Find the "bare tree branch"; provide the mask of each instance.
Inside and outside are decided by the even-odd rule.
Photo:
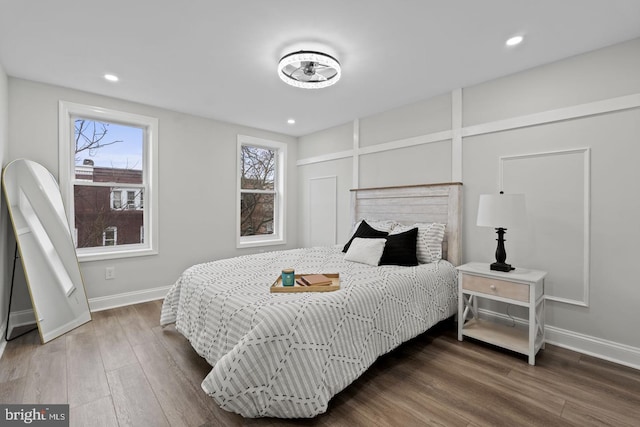
[[[248,191],[243,192],[241,215],[241,235],[268,234],[272,232],[274,217],[274,194],[251,193],[250,190],[275,190],[275,184],[276,150],[244,145],[241,148],[241,188]]]
[[[90,156],[95,156],[97,150],[103,147],[111,145],[120,142],[124,142],[121,140],[115,140],[107,142],[102,142],[108,132],[108,123],[105,123],[92,120],[79,119],[75,119],[75,149],[76,161],[80,160],[78,154],[84,151],[88,151]]]

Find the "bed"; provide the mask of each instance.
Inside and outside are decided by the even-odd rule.
[[[461,183],[425,185],[352,190],[352,217],[354,221],[363,218],[373,221],[392,218],[403,224],[434,222],[446,224],[442,260],[411,267],[390,265],[374,266],[345,260],[342,246],[305,248],[256,254],[198,264],[186,270],[168,292],[162,307],[161,325],[175,323],[176,329],[187,338],[197,353],[213,367],[202,383],[202,389],[224,409],[248,417],[309,418],[326,411],[331,398],[360,376],[377,358],[454,314],[457,309],[457,275],[454,266],[460,264]],[[339,273],[341,290],[332,292],[270,293],[269,288],[284,267],[293,267],[298,274]]]

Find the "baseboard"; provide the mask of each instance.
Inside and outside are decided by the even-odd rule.
[[[546,339],[549,343],[565,348],[640,370],[640,348],[630,346],[570,331],[565,330],[551,326],[546,326]]]
[[[87,301],[89,301],[90,312],[94,312],[140,303],[161,299],[165,297],[171,286],[169,286],[155,288],[139,291],[135,291],[119,294],[101,297],[91,298]]]
[[[12,332],[15,328],[30,325],[36,325],[36,321],[35,316],[33,309],[24,309],[26,310],[21,310],[10,313],[9,318],[9,322],[7,328],[9,324],[11,329],[7,333],[8,337],[12,335]],[[2,330],[4,331],[4,326]]]
[[[139,291],[136,291],[103,297],[91,298],[88,301],[91,312],[95,312],[119,307],[161,299],[165,297],[171,286],[166,286]],[[9,323],[13,329],[18,327],[36,323],[34,313],[32,309],[28,309],[12,312],[9,317]],[[7,343],[4,338],[4,334],[7,326],[6,321],[1,324],[0,331],[2,331],[2,336],[0,340],[0,356],[1,358]]]
[[[5,333],[7,325],[5,321],[4,320],[0,327],[0,331],[2,332],[2,336],[0,338],[0,359],[1,359],[6,346],[7,342],[5,339]]]
[[[18,327],[29,325],[36,324],[35,315],[33,309],[24,309],[26,310],[15,311],[10,313],[9,318],[10,319],[9,324],[11,325],[12,329]]]
[[[590,336],[549,325],[545,325],[545,336],[547,343],[612,362],[640,370],[640,348],[630,346],[603,339]],[[504,314],[484,309],[479,310],[481,317],[488,318],[501,323],[512,324],[515,322],[518,326],[524,327],[528,324],[526,320],[514,317],[510,317]]]
[[[90,311],[93,312],[105,310],[164,298],[171,286],[167,286],[139,291],[135,291],[102,297],[90,298],[88,300]],[[17,311],[10,313],[10,324],[12,328],[36,323],[34,313],[32,309]]]

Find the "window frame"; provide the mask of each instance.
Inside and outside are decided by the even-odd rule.
[[[139,127],[143,129],[143,182],[141,186],[146,194],[144,206],[143,221],[145,239],[144,243],[86,248],[76,248],[79,262],[153,255],[158,253],[158,119],[151,117],[116,110],[59,100],[59,185],[71,229],[75,230],[74,186],[76,182],[75,173],[75,154],[72,148],[75,133],[74,118],[77,117],[129,126]],[[80,179],[76,181],[82,185],[83,181]]]
[[[236,248],[244,248],[286,244],[286,193],[287,181],[286,177],[287,165],[287,144],[282,142],[269,140],[245,135],[237,135],[237,142],[236,165],[237,170],[236,175],[237,198],[236,201]],[[263,192],[259,190],[242,190],[241,185],[241,178],[242,170],[240,166],[242,155],[242,145],[246,145],[276,151],[276,161],[274,183],[274,233],[269,235],[241,236],[241,217],[242,213],[241,204],[241,196],[243,192],[256,193]]]

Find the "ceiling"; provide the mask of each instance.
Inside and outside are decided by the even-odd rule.
[[[133,0],[29,0],[0,0],[0,62],[8,75],[91,92],[196,115],[298,136],[310,133],[382,111],[546,63],[640,36],[640,0],[327,0],[320,2],[272,0],[185,1]],[[322,50],[336,57],[342,63],[343,77],[336,85],[320,90],[299,89],[284,84],[276,74],[277,62],[283,54],[302,49]],[[506,48],[505,40],[515,34],[525,35],[524,43],[514,48]],[[107,82],[102,75],[113,72],[121,79],[116,83]],[[286,123],[290,117],[297,121],[292,126]]]

